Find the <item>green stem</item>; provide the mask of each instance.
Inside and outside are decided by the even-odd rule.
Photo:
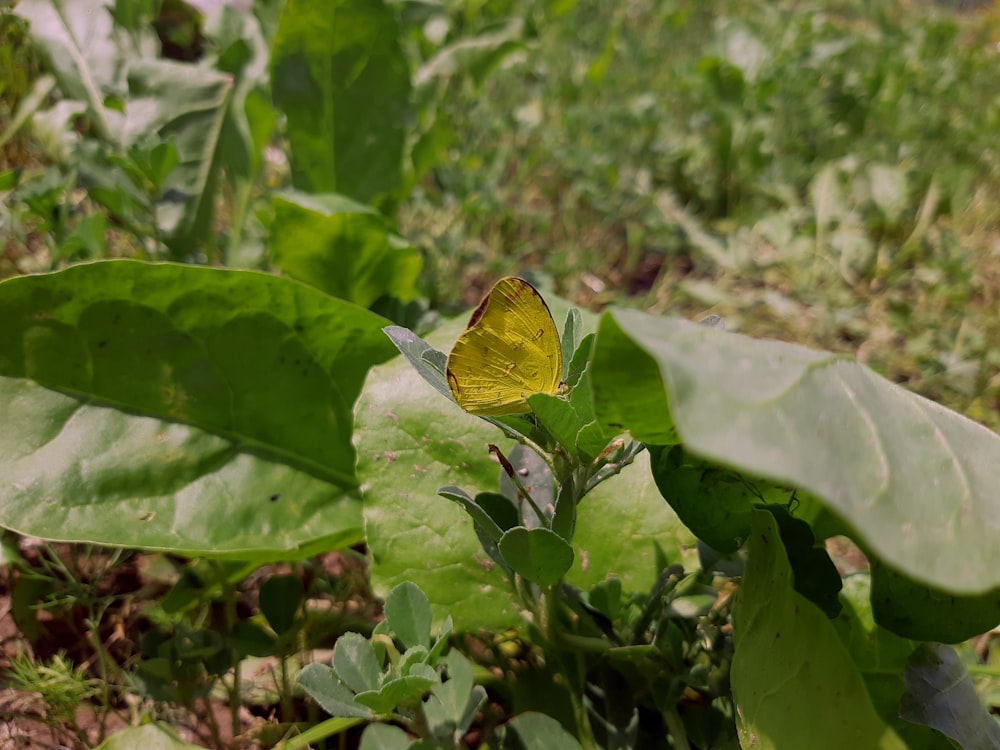
[[[227,632],[232,632],[238,620],[236,609],[237,605],[235,590],[222,567],[216,563],[212,563],[222,588]],[[233,672],[233,683],[229,691],[230,717],[233,736],[237,736],[239,732],[239,712],[241,685],[240,664],[241,660],[234,649],[232,649],[231,667]]]
[[[99,739],[103,741],[106,729],[106,720],[112,709],[109,692],[111,683],[110,676],[110,666],[113,662],[100,637],[100,624],[111,602],[108,600],[100,603],[97,607],[91,607],[90,615],[86,622],[92,647],[96,656],[100,682],[102,687],[99,694],[102,720],[100,724],[100,735]],[[122,680],[116,679],[117,683]]]
[[[520,497],[524,498],[529,504],[535,513],[539,521],[549,528],[551,521],[547,522],[547,518],[544,514],[520,479],[516,469],[511,465],[509,461],[496,446],[491,446],[490,452],[496,454],[508,477],[514,484],[518,491]]]
[[[664,720],[670,734],[674,741],[674,747],[678,750],[691,750],[691,747],[687,739],[685,727],[675,707],[664,712]]]
[[[233,215],[231,225],[231,231],[227,246],[226,263],[231,262],[233,250],[238,247],[242,239],[243,230],[254,186],[252,181],[247,181],[238,185],[235,190],[235,195],[233,199]]]
[[[543,592],[542,622],[539,623],[541,631],[549,647],[557,647],[561,643],[572,643],[566,637],[572,634],[563,633],[559,625],[559,613],[560,599],[557,594],[558,588],[553,586],[546,588]],[[575,682],[568,684],[568,690],[577,730],[578,739],[583,750],[598,750],[593,734],[592,728],[583,698],[583,685]],[[583,651],[574,651],[571,656],[577,663],[576,675],[586,675]]]
[[[216,719],[215,712],[211,710],[210,699],[206,696],[202,700],[202,705],[205,721],[208,726],[214,748],[223,748],[220,730]],[[192,710],[195,706],[196,698],[191,698],[190,703]]]
[[[612,462],[606,463],[597,470],[593,472],[586,484],[582,494],[589,492],[602,482],[620,473],[622,469],[631,464],[635,458],[644,448],[641,444],[631,443],[627,446],[625,446],[621,456],[617,462]]]
[[[280,661],[280,677],[281,681],[280,690],[281,691],[280,702],[283,721],[288,722],[293,722],[293,714],[292,691],[289,679],[287,664],[288,658],[283,655]]]
[[[513,479],[517,487],[518,487],[519,493],[529,504],[541,523],[545,524],[546,528],[550,526],[551,522],[544,513],[527,490],[518,479]]]
[[[514,440],[524,445],[534,451],[546,464],[556,477],[555,468],[550,454],[540,445],[526,436],[519,433],[497,419],[489,417],[481,417],[486,421],[492,424],[502,431],[506,437]]]

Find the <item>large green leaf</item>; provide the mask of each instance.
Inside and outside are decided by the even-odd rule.
[[[773,518],[767,511],[755,511],[746,571],[733,613],[736,650],[732,667],[732,688],[737,707],[737,725],[743,748],[870,748],[906,750],[905,742],[875,712],[863,678],[839,639],[832,623],[818,608],[793,590],[792,573]]]
[[[366,529],[373,557],[372,576],[375,587],[383,595],[396,583],[409,580],[420,586],[431,600],[438,621],[452,614],[457,629],[504,628],[520,622],[512,607],[503,573],[480,547],[471,519],[456,504],[436,494],[445,485],[458,485],[470,494],[497,489],[500,469],[488,452],[488,443],[497,443],[509,456],[510,444],[493,425],[468,414],[422,379],[409,362],[401,357],[372,371],[357,407],[358,472],[364,488]],[[659,543],[674,562],[680,560],[682,548],[691,551],[694,539],[660,497],[649,475],[648,460],[643,452],[633,465],[589,494],[579,508],[574,544],[575,558],[567,580],[586,589],[611,574],[621,576],[626,591],[647,590],[657,575],[654,544]],[[465,319],[452,321],[429,338],[431,344],[447,348],[464,329]],[[565,317],[565,305],[548,300],[558,321]]]
[[[994,589],[977,595],[956,595],[938,590],[915,581],[874,559],[871,569],[871,599],[875,618],[880,624],[901,636],[915,640],[939,641],[946,643],[958,643],[990,630],[1000,621],[1000,590]]]
[[[759,488],[736,473],[725,470],[687,455],[681,446],[650,446],[652,475],[661,494],[684,522],[702,540],[714,549],[723,553],[736,552],[748,535],[753,506],[765,499]],[[783,498],[774,497],[771,502],[780,502]]]
[[[621,310],[602,317],[593,357],[593,385],[597,418],[630,429],[636,438],[659,443],[676,429],[688,453],[807,492],[823,501],[854,530],[865,547],[905,574],[951,592],[977,593],[1000,585],[1000,550],[994,542],[1000,527],[1000,506],[996,497],[1000,463],[1000,438],[982,426],[884,380],[869,369],[844,357],[776,341],[761,341],[678,320]],[[639,391],[631,376],[634,371],[646,374]],[[657,370],[660,384],[649,381],[648,373]]]
[[[272,47],[272,82],[274,102],[286,115],[294,187],[307,192],[337,192],[366,203],[395,190],[400,183],[407,119],[410,115],[410,75],[407,62],[398,41],[399,29],[394,15],[381,0],[289,0],[285,3]]]
[[[157,211],[157,223],[165,241],[179,256],[197,244],[204,243],[213,230],[212,222],[217,196],[215,188],[219,174],[223,127],[232,103],[233,77],[221,72],[165,60],[141,60],[132,64],[129,71],[129,98],[126,103],[124,124],[119,136],[122,144],[128,146],[154,133],[177,148],[179,163],[167,178]]]
[[[1000,725],[980,701],[969,674],[953,647],[940,644],[924,643],[919,645],[911,656],[905,673],[906,693],[900,707],[900,717],[922,727],[929,727],[952,739],[962,748],[1000,748]]]
[[[831,621],[845,647],[864,680],[874,708],[885,722],[894,728],[912,750],[953,750],[954,746],[942,735],[926,726],[920,726],[900,718],[901,702],[907,690],[904,677],[911,655],[918,644],[900,637],[877,624],[873,615],[869,591],[870,579],[867,574],[860,573],[846,577],[841,598],[844,608],[841,615]]]
[[[393,296],[406,303],[417,296],[416,284],[422,265],[421,257],[415,249],[393,233],[382,215],[370,208],[338,195],[309,195],[298,193],[286,193],[274,198],[274,218],[271,225],[271,249],[276,265],[292,277],[315,286],[330,294],[368,307],[382,296]]]
[[[380,331],[385,319],[291,280],[258,273],[125,261],[110,261],[76,266],[54,274],[16,278],[0,283],[0,399],[5,415],[0,424],[0,485],[3,495],[0,524],[36,536],[198,553],[246,554],[356,541],[361,536],[352,444],[352,407],[369,366],[387,358],[393,349]]]
[[[270,84],[270,48],[259,16],[275,3],[254,3],[254,13],[248,13],[226,4],[205,13],[204,33],[215,51],[214,67],[232,77],[234,83],[229,105],[225,109],[215,162],[222,171],[231,189],[231,231],[225,259],[227,265],[255,267],[264,251],[263,244],[254,231],[251,203],[256,194],[255,187],[264,167],[264,150],[271,140],[279,116],[272,106]]]
[[[15,11],[30,22],[32,36],[47,53],[62,89],[71,97],[86,102],[95,127],[104,138],[110,137],[112,131],[111,114],[104,106],[104,97],[109,89],[123,94],[125,54],[115,38],[113,18],[105,0],[20,0]]]
[[[254,14],[241,11],[229,5],[223,5],[206,14],[204,31],[218,51],[214,67],[234,77],[233,105],[228,110],[220,145],[227,170],[240,178],[252,178],[258,174],[263,164],[263,149],[268,143],[277,117],[270,104],[269,72],[270,50],[259,21]]]

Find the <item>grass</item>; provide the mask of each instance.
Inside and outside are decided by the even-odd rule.
[[[469,87],[447,104],[456,137],[447,162],[402,214],[402,232],[424,244],[434,270],[431,296],[446,302],[474,303],[488,279],[520,267],[541,270],[568,297],[594,308],[617,302],[688,316],[723,314],[729,328],[854,354],[890,379],[1000,429],[1000,316],[997,311],[1000,150],[995,138],[1000,117],[995,75],[1000,13],[961,13],[917,3],[801,2],[631,2],[613,7],[584,0],[562,17],[541,14],[531,3],[507,3],[536,21],[538,38],[480,88]]]

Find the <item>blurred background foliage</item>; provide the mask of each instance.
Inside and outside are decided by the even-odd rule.
[[[474,302],[488,278],[517,266],[542,268],[570,298],[597,307],[631,297],[636,305],[688,315],[721,314],[730,328],[852,353],[895,381],[996,427],[1000,392],[997,307],[998,219],[1000,97],[997,11],[968,12],[913,2],[623,3],[614,7],[585,1],[532,7],[538,38],[482,85],[446,101],[455,133],[448,157],[403,209],[401,230],[423,247],[431,267],[432,296]],[[496,14],[528,10],[521,3],[489,4]],[[468,280],[463,289],[449,282],[458,275]]]

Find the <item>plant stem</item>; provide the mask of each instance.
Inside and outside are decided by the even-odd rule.
[[[279,665],[280,671],[280,699],[281,713],[283,721],[288,722],[293,721],[293,714],[292,693],[289,678],[287,661],[287,657],[283,656],[280,661]]]
[[[561,632],[559,613],[560,600],[557,586],[544,588],[542,595],[543,603],[541,611],[543,620],[539,623],[541,632],[549,647],[558,652],[563,650],[557,647],[567,634]],[[577,738],[583,750],[598,750],[583,697],[583,686],[573,681],[567,686],[577,731]],[[586,675],[583,653],[579,651],[574,651],[566,655],[577,661],[576,675]]]
[[[222,587],[226,625],[228,632],[232,632],[238,620],[236,609],[237,603],[235,590],[225,573],[224,569],[216,563],[212,563]],[[232,657],[231,664],[233,672],[233,683],[230,692],[230,716],[232,732],[234,737],[239,735],[239,712],[241,685],[240,665],[241,660],[236,651],[231,650]]]
[[[672,708],[663,713],[665,723],[671,736],[673,738],[676,750],[691,750],[683,723],[676,709]]]
[[[225,262],[231,262],[233,251],[237,249],[242,240],[242,236],[254,185],[252,180],[238,182],[235,187],[232,198],[233,212],[232,230],[228,239]]]

